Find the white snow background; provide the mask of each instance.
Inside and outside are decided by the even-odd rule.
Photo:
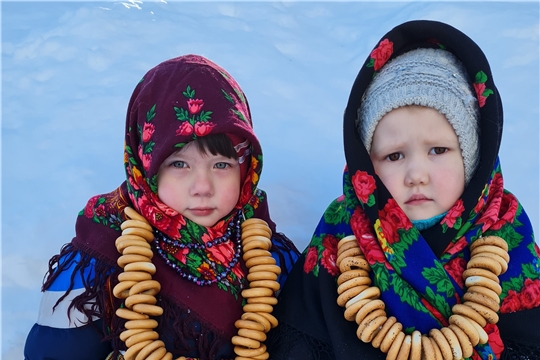
[[[480,45],[490,62],[495,82],[502,96],[505,114],[505,126],[500,155],[506,187],[517,195],[539,233],[539,2],[256,2],[132,2],[2,2],[2,99],[2,298],[1,358],[20,360],[26,335],[37,318],[41,284],[49,258],[73,237],[76,216],[91,196],[112,191],[123,181],[123,136],[126,109],[132,90],[147,70],[164,60],[188,53],[202,54],[222,66],[236,79],[245,92],[251,107],[255,129],[264,150],[264,164],[260,187],[268,191],[271,212],[279,230],[285,233],[303,250],[329,201],[341,194],[341,180],[344,163],[342,144],[342,116],[353,81],[369,52],[383,34],[402,22],[415,19],[430,19],[444,21],[462,30]]]

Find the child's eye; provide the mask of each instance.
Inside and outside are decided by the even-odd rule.
[[[430,150],[430,154],[435,155],[442,154],[448,151],[448,148],[442,147],[435,147]]]
[[[395,161],[399,160],[403,158],[403,155],[400,153],[392,153],[385,158],[390,161]]]
[[[183,161],[175,161],[170,165],[177,168],[183,168],[187,167],[187,164]]]
[[[215,167],[218,169],[227,169],[225,168],[230,167],[230,164],[223,162],[219,162],[215,164]]]

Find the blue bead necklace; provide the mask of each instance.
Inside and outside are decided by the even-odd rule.
[[[167,265],[177,272],[180,276],[200,286],[210,285],[213,283],[218,282],[224,279],[229,275],[233,268],[239,261],[242,248],[241,239],[241,224],[242,212],[240,209],[237,214],[231,219],[223,236],[217,238],[206,243],[185,243],[175,239],[170,238],[159,230],[154,230],[155,237],[153,242],[159,255],[163,258]],[[195,251],[202,255],[201,257],[209,266],[213,270],[214,274],[204,274],[200,277],[186,272],[187,265],[183,264],[170,253],[164,249],[166,246],[178,249],[187,249],[191,251]],[[207,250],[213,247],[224,243],[231,240],[234,235],[235,251],[233,257],[229,262],[225,264],[217,263],[209,258],[207,254]]]

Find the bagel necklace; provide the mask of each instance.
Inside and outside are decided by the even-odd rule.
[[[415,330],[411,335],[403,333],[403,325],[393,316],[388,317],[385,310],[385,303],[380,298],[380,290],[371,284],[369,273],[371,269],[355,237],[351,235],[339,240],[336,263],[341,273],[337,281],[338,305],[345,307],[344,319],[358,323],[356,334],[359,339],[366,343],[371,342],[372,346],[387,354],[386,360],[418,360],[425,359],[448,360],[458,360],[473,356],[473,346],[487,343],[489,337],[483,328],[487,323],[494,324],[499,320],[497,313],[500,306],[500,295],[502,291],[498,276],[507,270],[509,259],[507,243],[501,237],[491,236],[479,238],[470,245],[471,257],[463,274],[467,290],[463,296],[464,304],[455,304],[452,308],[452,314],[449,319],[449,325],[440,329],[431,329],[427,335]]]
[[[122,233],[115,242],[118,251],[121,255],[116,262],[123,270],[118,277],[119,282],[113,289],[113,294],[116,298],[124,300],[124,306],[116,309],[116,316],[126,319],[125,330],[120,335],[120,339],[125,342],[127,349],[123,356],[124,360],[173,360],[173,355],[166,350],[164,342],[159,339],[159,334],[154,329],[158,326],[158,322],[150,317],[162,316],[164,310],[157,304],[156,296],[162,288],[159,282],[151,278],[156,271],[156,267],[152,262],[153,252],[150,245],[154,240],[154,234],[151,226],[146,219],[129,206],[124,211],[128,219],[121,224]],[[243,260],[248,270],[249,288],[243,290],[242,295],[248,302],[243,306],[244,314],[234,323],[239,333],[231,338],[237,360],[255,359],[260,360],[268,359],[269,355],[264,344],[267,332],[279,323],[271,313],[278,300],[273,294],[281,288],[277,279],[282,270],[270,254],[272,232],[264,220],[252,218],[241,223],[241,245],[237,230],[238,252],[227,268],[231,270],[238,260],[241,246]],[[182,277],[201,285],[210,285],[212,281],[189,278],[170,264]],[[225,241],[225,236],[212,241],[212,246]],[[235,218],[231,223],[238,227],[240,220]],[[229,237],[233,230],[230,225],[226,232]],[[187,360],[183,356],[176,360]]]

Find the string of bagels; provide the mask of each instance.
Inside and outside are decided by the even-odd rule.
[[[125,329],[120,335],[120,339],[125,342],[127,349],[123,355],[124,360],[173,360],[173,355],[166,350],[164,342],[159,339],[159,333],[154,330],[159,324],[154,318],[163,315],[163,309],[158,305],[156,296],[161,289],[160,283],[152,278],[157,269],[152,262],[153,252],[150,245],[154,238],[152,227],[144,217],[129,206],[123,210],[128,219],[121,224],[122,233],[115,242],[118,251],[121,255],[116,262],[123,270],[118,277],[119,282],[113,289],[113,294],[116,298],[124,300],[123,306],[116,310],[116,315],[126,320]],[[231,338],[237,360],[265,360],[269,358],[264,342],[268,331],[279,323],[272,314],[273,306],[277,304],[277,298],[273,295],[281,288],[277,279],[282,270],[270,254],[272,232],[265,221],[257,218],[250,218],[241,223],[243,256],[248,272],[249,287],[242,291],[242,296],[248,302],[243,306],[244,314],[234,323],[239,333]],[[183,356],[175,360],[187,360]]]
[[[358,338],[387,354],[386,360],[459,360],[473,356],[473,346],[488,343],[488,335],[483,328],[489,323],[494,325],[499,321],[500,295],[502,291],[498,276],[506,271],[510,260],[506,241],[496,236],[489,236],[476,239],[470,246],[471,257],[463,274],[466,290],[462,304],[455,304],[452,308],[452,314],[449,318],[449,325],[438,329],[431,329],[428,334],[422,334],[417,330],[410,334],[405,334],[401,323],[393,316],[388,317],[385,310],[385,303],[380,298],[380,289],[372,285],[369,275],[371,269],[354,236],[347,236],[339,241],[336,263],[341,273],[337,280],[338,305],[345,308],[344,314],[345,320],[357,322],[358,327],[356,333]]]

